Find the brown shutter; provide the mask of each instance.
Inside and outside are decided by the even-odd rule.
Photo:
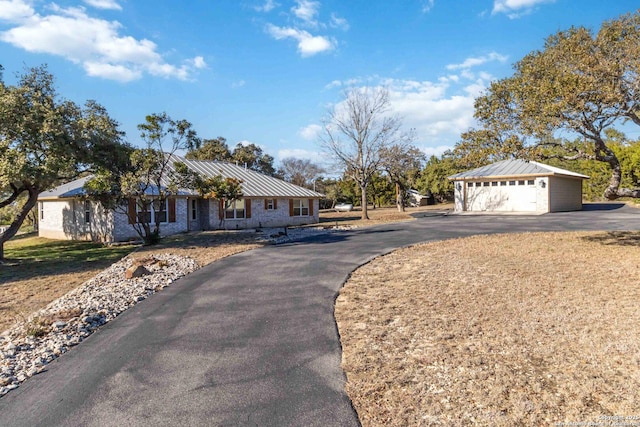
[[[245,199],[245,214],[247,219],[251,218],[251,199]]]
[[[174,198],[169,198],[168,201],[168,219],[169,223],[176,222],[176,199]]]
[[[264,200],[264,210],[267,210],[268,208],[268,200],[266,197]]]
[[[312,199],[310,199],[308,200],[309,204],[309,216],[313,216],[314,214],[313,208],[314,208],[313,204],[314,200]]]
[[[294,203],[293,199],[289,199],[289,215],[292,216],[294,215],[294,207],[293,209]]]
[[[127,210],[128,222],[130,224],[132,224],[136,222],[136,202],[134,198],[129,198],[128,201],[128,212]]]
[[[277,208],[277,199],[274,198],[273,201],[273,209],[276,210]]]
[[[221,221],[224,217],[224,202],[223,200],[219,200],[219,218]]]

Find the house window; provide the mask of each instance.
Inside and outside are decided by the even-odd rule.
[[[309,199],[294,199],[293,202],[293,216],[308,216],[309,214]]]
[[[473,187],[473,183],[472,182],[468,182],[467,185],[469,187]]]
[[[91,205],[89,200],[85,200],[84,203],[84,222],[87,224],[89,224],[91,220]]]
[[[483,185],[484,186],[486,187],[490,185],[490,182],[484,182]]]
[[[529,185],[533,185],[535,184],[534,180],[528,180],[527,183]]]
[[[518,183],[518,185],[525,185],[525,180],[519,180]]]
[[[196,199],[192,199],[191,202],[191,218],[192,220],[196,220],[197,218],[197,201]]]
[[[516,181],[509,181],[509,186],[514,186],[516,185]]]
[[[267,199],[266,202],[266,210],[273,210],[275,209],[274,200],[275,199]]]
[[[507,181],[500,181],[500,186],[505,186],[507,185]]]
[[[245,200],[236,200],[232,201],[225,211],[225,219],[245,219]]]
[[[480,182],[476,182],[475,185],[477,187],[479,187],[483,184]]]
[[[162,201],[156,199],[146,204],[143,210],[139,203],[136,203],[136,208],[137,222],[142,223],[146,223],[153,224],[157,222],[162,223],[167,223],[167,202],[166,198],[163,203]]]
[[[495,182],[491,182],[491,186],[498,186],[498,182],[494,181]]]

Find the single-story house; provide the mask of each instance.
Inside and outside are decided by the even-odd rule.
[[[220,175],[224,178],[235,178],[242,181],[242,198],[234,201],[227,209],[220,200],[202,198],[192,189],[182,189],[167,199],[164,207],[156,212],[152,206],[149,212],[140,212],[135,200],[130,200],[126,208],[108,212],[98,203],[86,198],[83,186],[90,177],[81,178],[40,194],[38,198],[39,236],[58,239],[107,241],[105,242],[124,241],[138,237],[131,223],[144,215],[151,223],[155,223],[155,215],[161,215],[160,235],[167,235],[195,230],[238,229],[295,226],[319,222],[319,199],[324,198],[322,194],[237,165],[225,162],[188,160],[173,154],[172,161],[184,163],[190,169],[208,177]]]
[[[505,160],[448,177],[454,184],[455,212],[528,212],[538,214],[552,212],[582,210],[582,181],[590,177],[578,173],[532,161],[520,160]]]

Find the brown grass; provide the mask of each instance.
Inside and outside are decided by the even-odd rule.
[[[359,207],[350,212],[336,212],[332,210],[321,211],[320,220],[321,225],[344,225],[362,227],[375,225],[384,223],[414,220],[413,214],[429,214],[438,211],[453,210],[453,204],[440,204],[435,205],[418,207],[408,207],[405,212],[399,212],[395,206],[391,207],[379,207],[374,209],[369,207],[368,212],[369,220],[361,220],[361,210]]]
[[[343,364],[348,380],[346,387],[364,426],[448,425],[526,426],[589,422],[606,424],[616,416],[640,417],[640,317],[637,310],[640,299],[640,233],[550,233],[475,237],[415,246],[377,259],[354,272],[336,300],[336,316],[343,346]],[[640,418],[630,418],[630,422],[640,425]]]

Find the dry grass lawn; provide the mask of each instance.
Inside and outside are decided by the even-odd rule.
[[[426,214],[433,213],[437,211],[453,210],[453,204],[439,204],[435,205],[418,207],[408,207],[405,212],[399,212],[395,206],[391,207],[383,207],[375,208],[369,207],[368,212],[369,220],[361,220],[361,211],[359,207],[350,212],[336,212],[332,210],[321,211],[320,216],[320,221],[321,225],[342,225],[355,226],[359,227],[376,225],[384,223],[414,220],[411,214]]]
[[[375,260],[355,271],[336,300],[336,315],[343,348],[343,364],[347,377],[346,388],[364,426],[465,426],[470,425],[497,426],[584,425],[619,425],[615,421],[640,426],[640,322],[637,309],[640,299],[640,233],[559,233],[483,236],[426,244],[398,251]]]

